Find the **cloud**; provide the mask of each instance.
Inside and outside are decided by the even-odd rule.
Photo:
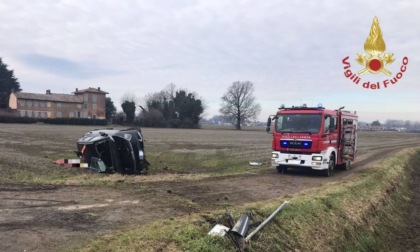
[[[48,80],[55,83],[66,83],[66,89],[73,89],[70,80],[75,80],[73,86],[90,85],[101,86],[117,102],[127,90],[139,96],[158,91],[171,82],[180,87],[195,91],[211,104],[209,116],[218,111],[218,101],[231,83],[238,80],[248,80],[254,82],[257,96],[262,106],[261,119],[271,113],[282,103],[319,102],[336,105],[335,97],[341,97],[340,106],[344,103],[347,108],[361,111],[368,106],[372,113],[382,108],[394,112],[387,108],[388,91],[404,108],[404,112],[410,114],[412,119],[419,117],[411,102],[420,100],[419,84],[420,68],[418,62],[420,31],[416,26],[420,21],[420,1],[391,1],[288,1],[269,0],[256,2],[247,0],[230,1],[186,0],[179,1],[161,0],[124,1],[106,0],[98,1],[64,0],[24,1],[0,1],[0,34],[8,34],[0,42],[0,55],[13,62],[21,62],[15,72],[28,74],[20,77],[22,89],[28,86],[33,90],[43,91]],[[403,79],[386,91],[365,90],[344,77],[342,59],[348,55],[354,71],[360,70],[354,59],[357,52],[364,52],[363,47],[375,14],[378,18],[388,50],[394,53],[396,60],[389,68],[393,73],[398,71],[402,56],[408,56],[410,61]],[[413,92],[416,99],[404,100],[405,92]],[[370,79],[379,81],[384,75],[369,75]],[[364,97],[369,96],[370,106]]]
[[[111,70],[104,69],[98,66],[92,64],[75,62],[67,59],[45,55],[39,54],[25,54],[20,57],[21,61],[28,66],[32,68],[35,68],[47,73],[73,79],[90,79],[95,78],[99,76],[103,76],[116,74],[120,74],[122,73]]]

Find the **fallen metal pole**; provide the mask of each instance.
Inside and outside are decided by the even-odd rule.
[[[249,225],[250,219],[249,221],[249,216],[246,214],[242,214],[240,217],[240,218],[234,226],[231,231],[232,232],[237,235],[243,237],[246,235]]]
[[[251,233],[245,238],[245,242],[247,242],[262,228],[280,211],[285,205],[289,203],[290,202],[286,200],[262,223]]]

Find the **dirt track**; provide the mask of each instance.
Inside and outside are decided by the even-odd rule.
[[[202,213],[211,210],[224,208],[229,206],[268,199],[294,193],[330,182],[343,179],[363,169],[394,152],[407,147],[420,146],[418,139],[404,142],[371,139],[371,143],[365,145],[359,149],[359,153],[363,153],[350,171],[337,171],[333,177],[327,178],[315,173],[297,170],[284,174],[278,174],[274,169],[258,171],[241,175],[203,178],[194,180],[146,182],[134,188],[127,189],[122,188],[71,186],[50,186],[0,185],[0,251],[53,251],[76,246],[87,239],[105,233],[109,233],[122,227],[139,226],[157,219],[166,219],[198,212]]]

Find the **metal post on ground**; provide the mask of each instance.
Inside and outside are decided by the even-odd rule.
[[[262,223],[251,233],[246,237],[244,241],[247,243],[253,236],[269,222],[284,206],[290,202],[286,200]]]

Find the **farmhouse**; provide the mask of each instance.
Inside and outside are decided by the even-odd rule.
[[[10,95],[9,104],[9,108],[15,111],[17,115],[21,117],[42,118],[80,118],[105,119],[105,97],[107,93],[99,88],[90,88],[81,90],[76,89],[76,91],[71,94],[63,94],[53,93],[47,89],[45,94],[43,94],[20,92],[12,92]]]

